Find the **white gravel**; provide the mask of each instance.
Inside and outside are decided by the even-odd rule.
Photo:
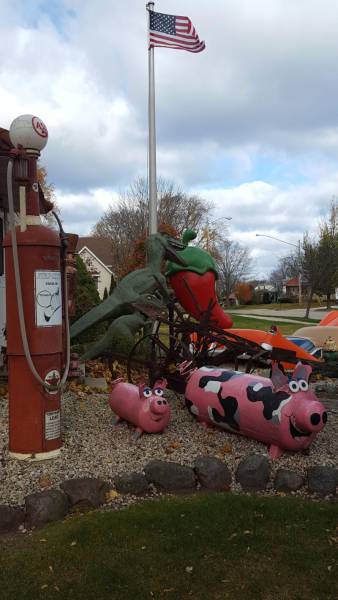
[[[182,399],[171,392],[167,392],[172,408],[172,417],[166,433],[157,435],[143,435],[136,444],[131,441],[132,428],[125,425],[112,427],[112,413],[108,404],[108,394],[99,393],[87,394],[80,399],[72,392],[68,391],[64,395],[62,406],[62,432],[64,443],[60,456],[56,459],[32,463],[14,460],[8,457],[8,413],[7,400],[0,397],[0,504],[22,505],[26,495],[40,490],[46,487],[55,487],[65,479],[84,476],[98,477],[112,483],[115,475],[125,472],[140,471],[153,458],[168,460],[192,466],[196,457],[202,454],[217,456],[226,462],[233,473],[241,459],[251,453],[257,452],[267,455],[267,447],[261,443],[216,429],[205,429],[194,420],[182,404]],[[310,448],[308,454],[296,453],[284,453],[282,457],[272,462],[273,473],[280,467],[293,469],[304,475],[307,467],[313,465],[337,465],[338,449],[338,399],[324,401],[328,408],[329,418],[326,426],[316,439]],[[238,491],[238,487],[234,482],[233,489]],[[306,493],[304,489],[300,493]]]

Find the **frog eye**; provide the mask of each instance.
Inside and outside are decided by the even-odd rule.
[[[149,387],[145,387],[147,388],[144,388],[143,393],[144,397],[148,398],[151,397],[152,393],[152,391]]]
[[[295,393],[298,392],[300,388],[298,382],[294,380],[291,380],[289,384],[289,389],[290,387],[291,392]]]
[[[309,388],[308,382],[304,380],[299,380],[298,383],[299,387],[301,391],[307,391]]]
[[[155,388],[154,391],[155,395],[158,396],[163,396],[163,389],[161,388]]]

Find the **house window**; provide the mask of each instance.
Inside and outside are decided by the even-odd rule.
[[[96,289],[98,290],[99,279],[99,275],[93,274],[92,273],[92,277],[94,281]]]

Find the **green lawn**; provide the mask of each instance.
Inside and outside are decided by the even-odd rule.
[[[291,334],[302,326],[295,323],[289,323],[281,322],[273,320],[264,320],[264,317],[260,318],[253,318],[237,315],[232,312],[231,317],[233,320],[233,328],[258,329],[268,331],[272,324],[277,326],[283,335],[289,335]]]
[[[297,303],[275,303],[267,304],[237,305],[231,306],[231,310],[248,310],[249,312],[253,309],[266,309],[267,311],[272,310],[282,310],[282,311],[301,308],[305,310],[307,306],[306,302],[301,304]],[[319,308],[319,304],[313,301],[310,308]]]
[[[336,600],[338,596],[337,543],[338,505],[286,497],[266,497],[224,494],[190,496],[143,503],[122,511],[96,512],[48,526],[29,537],[23,536],[2,541],[0,557],[0,596],[2,600],[33,600],[57,598],[79,600],[143,600],[147,599],[242,600]]]

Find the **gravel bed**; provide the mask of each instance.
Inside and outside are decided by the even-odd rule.
[[[0,397],[0,504],[22,505],[25,496],[30,493],[57,486],[65,479],[85,476],[98,477],[112,483],[115,476],[122,473],[142,470],[149,461],[155,458],[192,466],[196,456],[208,454],[222,458],[233,473],[241,459],[252,453],[259,453],[267,455],[267,446],[253,440],[216,429],[206,429],[197,423],[182,404],[182,397],[171,392],[166,392],[172,407],[172,417],[165,434],[151,435],[144,434],[136,443],[131,441],[132,428],[125,424],[117,427],[112,426],[112,413],[108,403],[108,394],[100,393],[86,394],[81,400],[72,392],[68,391],[64,395],[62,403],[62,432],[64,443],[59,457],[52,460],[31,463],[8,458],[8,413],[7,400]],[[314,465],[330,465],[337,466],[338,448],[338,399],[324,401],[328,409],[329,417],[327,425],[314,442],[307,453],[284,453],[282,457],[272,462],[272,475],[269,481],[273,482],[273,473],[280,467],[292,469],[304,475],[307,467]],[[134,500],[118,498],[111,503],[117,507]],[[234,482],[232,486],[234,491],[239,491],[239,486]],[[274,492],[270,482],[270,494]],[[305,494],[304,489],[296,494]]]

